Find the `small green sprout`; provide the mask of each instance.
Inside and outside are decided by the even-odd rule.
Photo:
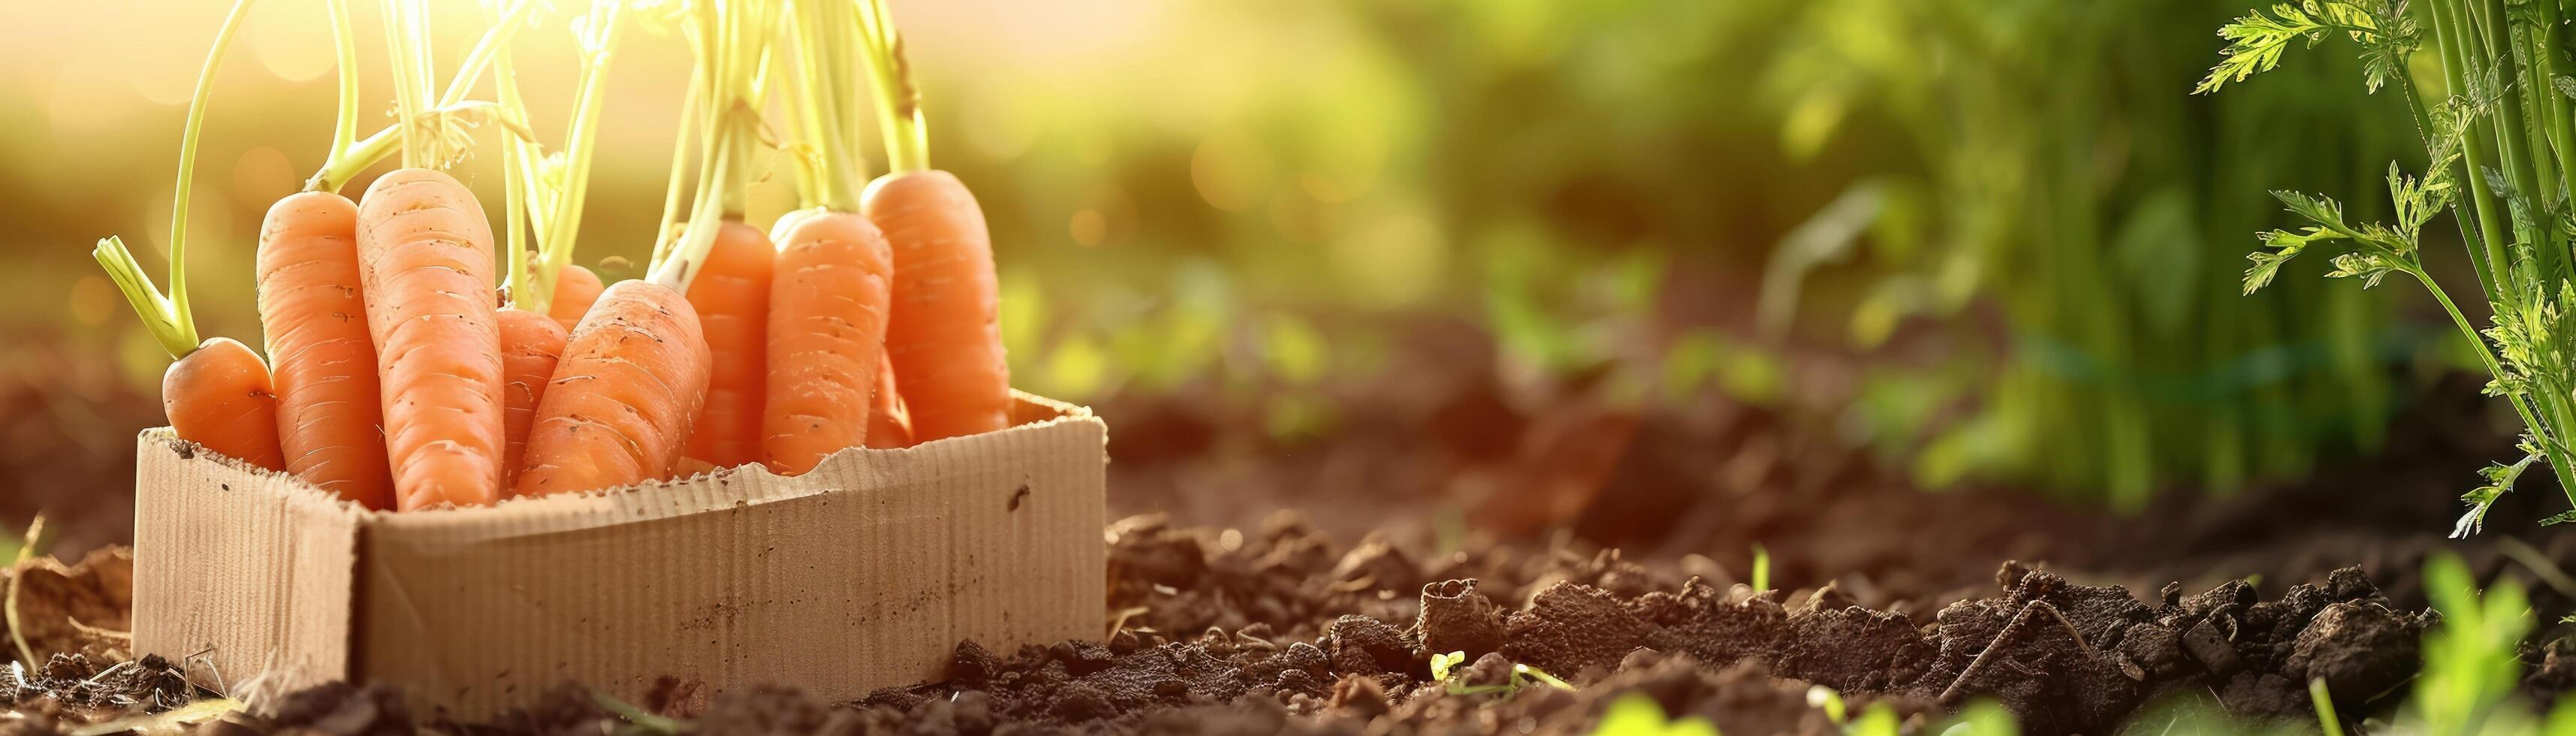
[[[2308,689],[2324,736],[2344,736],[2341,721],[2337,714],[2324,679],[2320,677],[2311,679]]]
[[[1569,683],[1557,677],[1533,667],[1523,664],[1516,663],[1513,667],[1513,672],[1515,685],[1525,685],[1532,682],[1548,685],[1557,689],[1571,691],[1577,689]]]
[[[1872,703],[1866,708],[1859,719],[1845,725],[1844,732],[1849,736],[1901,736],[1902,732],[1900,721],[1892,709],[1886,703]]]
[[[594,704],[628,721],[629,725],[620,729],[620,733],[635,736],[673,736],[690,733],[696,730],[694,723],[657,715],[596,689],[586,689],[588,695]]]
[[[1646,694],[1633,692],[1622,696],[1612,702],[1593,732],[1593,736],[1719,736],[1719,730],[1707,719],[1697,716],[1670,720],[1657,702]]]
[[[1840,725],[1847,723],[1847,706],[1837,691],[1832,688],[1821,685],[1814,685],[1807,691],[1807,700],[1809,707],[1822,710],[1831,722]]]
[[[1551,674],[1525,664],[1513,663],[1509,680],[1503,684],[1470,686],[1455,676],[1465,661],[1463,650],[1434,656],[1430,662],[1434,681],[1444,682],[1450,695],[1469,695],[1496,692],[1513,692],[1535,684],[1570,691],[1577,689],[1573,685]]]
[[[1430,663],[1430,671],[1435,681],[1446,682],[1452,677],[1458,667],[1464,663],[1465,657],[1463,651],[1455,651],[1444,654],[1437,654],[1432,657]]]
[[[1941,736],[2021,736],[2017,720],[2010,712],[1994,701],[1981,699],[1971,703],[1960,715],[1958,721],[1941,731]]]
[[[1753,558],[1751,574],[1751,588],[1757,594],[1769,589],[1770,558],[1766,547],[1756,542],[1752,547]]]

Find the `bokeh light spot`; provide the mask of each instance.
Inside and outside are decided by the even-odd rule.
[[[1259,140],[1240,131],[1228,130],[1210,136],[1196,150],[1191,161],[1191,176],[1194,187],[1203,199],[1218,209],[1231,212],[1249,211],[1266,197],[1274,171],[1273,157]]]
[[[1085,208],[1074,213],[1069,220],[1069,233],[1074,242],[1085,247],[1095,247],[1101,244],[1105,238],[1107,230],[1107,222],[1105,216],[1096,209]]]
[[[336,62],[328,13],[316,3],[272,1],[255,4],[247,23],[246,34],[253,54],[270,73],[284,80],[298,82],[310,80],[334,70]]]

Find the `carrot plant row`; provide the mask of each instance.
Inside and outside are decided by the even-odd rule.
[[[2576,376],[2576,249],[2576,95],[2576,62],[2567,55],[2575,38],[2558,3],[2508,0],[2309,0],[2253,10],[2218,31],[2228,42],[2221,60],[2194,92],[2209,93],[2275,67],[2287,50],[2339,36],[2358,45],[2367,89],[2393,88],[2405,100],[2427,157],[2420,173],[2391,162],[2386,179],[2395,217],[2392,222],[2354,222],[2332,198],[2290,190],[2272,193],[2302,225],[2264,233],[2243,281],[2247,294],[2270,284],[2287,261],[2311,249],[2334,249],[2329,276],[2359,279],[2369,287],[2393,276],[2420,283],[2442,306],[2493,377],[2486,392],[2506,400],[2523,424],[2522,459],[2482,470],[2486,483],[2463,496],[2469,508],[2455,525],[2455,536],[2479,530],[2491,506],[2536,462],[2551,465],[2572,505],[2576,500]],[[2480,330],[2425,265],[2424,228],[2445,211],[2451,213],[2493,320]],[[2544,524],[2576,521],[2576,510],[2542,520]]]
[[[704,0],[655,6],[685,38],[695,59],[661,232],[645,278],[608,284],[572,262],[610,66],[628,7],[619,0],[596,0],[573,25],[585,53],[562,146],[549,150],[527,126],[509,41],[534,18],[539,0],[520,0],[486,12],[490,26],[441,90],[432,74],[426,0],[385,0],[386,49],[395,69],[394,125],[358,139],[355,28],[345,0],[330,0],[342,96],[329,157],[304,190],[272,206],[261,230],[256,270],[266,358],[236,340],[197,338],[186,290],[185,229],[191,167],[214,73],[250,2],[238,0],[207,58],[184,130],[165,296],[116,237],[100,241],[97,257],[175,361],[165,377],[164,404],[175,434],[221,455],[298,477],[368,508],[405,510],[489,504],[506,498],[615,488],[718,468],[760,464],[779,474],[802,474],[849,447],[892,447],[1007,428],[1012,398],[1000,343],[991,245],[979,205],[957,177],[927,167],[927,144],[899,38],[881,0]],[[802,207],[764,230],[744,221],[748,189],[772,143],[768,96],[779,91]],[[470,127],[498,124],[504,199],[497,242],[489,211],[446,168],[473,145]],[[871,96],[892,171],[870,182],[861,153],[866,99]],[[397,156],[403,167],[377,177],[356,202],[336,193],[370,166]],[[494,100],[466,99],[488,73]]]

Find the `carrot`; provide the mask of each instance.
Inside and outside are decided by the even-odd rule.
[[[652,281],[622,281],[606,289],[597,305],[570,336],[552,381],[542,393],[525,452],[525,466],[513,484],[516,496],[533,496],[619,487],[669,477],[680,460],[707,389],[710,359],[696,316],[679,291]]]
[[[884,360],[881,356],[871,405],[866,447],[888,449],[910,447],[913,443],[909,414],[900,397],[891,361]]]
[[[879,379],[889,299],[890,254],[883,236],[863,217],[845,212],[824,212],[797,221],[779,253],[769,318],[769,388],[762,449],[764,460],[774,472],[790,476],[807,472],[835,451],[865,445],[870,426],[871,395]]]
[[[998,322],[998,285],[986,221],[974,196],[952,173],[929,168],[927,138],[899,36],[882,0],[863,0],[858,6],[891,172],[870,183],[862,196],[862,212],[883,232],[893,251],[893,299],[886,337],[887,356],[894,363],[898,388],[909,411],[915,440],[923,442],[1008,428],[1013,398]]]
[[[567,331],[550,317],[521,309],[501,309],[495,314],[500,328],[501,354],[504,376],[504,487],[509,487],[523,464],[524,452],[535,415],[546,386],[550,383],[568,342]]]
[[[408,510],[441,504],[476,505],[498,500],[505,449],[503,379],[494,294],[498,282],[490,227],[479,203],[458,181],[439,171],[413,168],[389,172],[371,185],[361,203],[357,244],[370,329],[377,348],[387,446],[399,510]]]
[[[372,509],[392,509],[394,496],[382,431],[377,359],[369,329],[355,244],[357,206],[339,194],[306,191],[280,200],[267,213],[257,251],[258,300],[268,354],[273,357],[279,446],[285,458],[283,467],[316,486]]]
[[[197,349],[172,364],[163,378],[163,404],[174,433],[183,440],[194,442],[218,454],[236,458],[262,469],[279,470],[287,467],[277,441],[277,398],[272,389],[268,367],[246,346],[229,338],[206,339]]]
[[[567,264],[559,272],[552,301],[547,312],[567,332],[574,328],[600,296],[603,286],[598,276],[588,268],[575,264]]]
[[[772,293],[772,270],[777,257],[769,238],[756,228],[735,220],[722,223],[703,267],[686,294],[695,310],[712,356],[711,382],[702,413],[685,455],[723,469],[762,460],[763,415],[768,379],[768,334]]]
[[[867,190],[863,211],[883,230],[894,254],[893,304],[885,342],[919,442],[1008,428],[1012,396],[998,324],[998,289],[985,222],[974,197],[951,173],[929,170],[892,174],[879,179]]]
[[[706,268],[724,213],[713,208],[713,199],[724,186],[700,186],[704,217],[694,218],[680,245],[655,260],[645,279],[610,284],[572,331],[553,378],[541,396],[514,494],[528,496],[604,489],[669,477],[679,467],[708,393],[713,359],[695,308],[684,296]],[[773,24],[761,16],[769,4],[698,6],[692,16],[701,75],[726,82],[712,87],[727,136],[721,151],[706,157],[712,180],[747,189],[747,161],[759,127],[757,69]],[[602,3],[607,27],[614,28],[615,3]],[[559,230],[572,216],[568,212],[555,221]],[[578,196],[578,178],[567,196]]]

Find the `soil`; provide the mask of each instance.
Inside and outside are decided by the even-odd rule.
[[[881,691],[855,703],[827,703],[784,688],[720,694],[701,711],[682,693],[639,705],[713,734],[890,733],[1584,733],[1616,696],[1641,691],[1672,713],[1707,717],[1725,733],[1832,733],[1835,727],[1807,698],[1811,684],[1838,689],[1858,707],[1881,702],[1918,728],[1972,698],[1998,700],[2034,734],[2109,733],[2145,704],[2177,696],[2208,697],[2237,717],[2298,722],[2312,717],[2304,682],[2321,677],[2348,713],[2387,708],[2413,675],[2428,614],[2396,605],[2358,568],[2340,569],[2267,598],[2243,579],[2188,593],[2177,583],[2143,598],[2117,586],[2090,586],[2013,562],[1999,566],[1981,593],[1921,616],[1862,605],[1835,583],[1788,597],[1629,562],[1618,553],[1520,555],[1501,548],[1422,561],[1375,541],[1345,549],[1295,515],[1283,515],[1229,548],[1224,530],[1174,527],[1158,516],[1128,518],[1111,527],[1112,608],[1126,626],[1105,642],[1071,641],[998,654],[973,641],[958,644],[945,682]],[[622,721],[574,688],[550,694],[535,708],[484,724],[462,725],[411,712],[393,689],[341,684],[296,693],[198,729],[218,733],[398,734],[425,725],[448,731],[517,734],[599,732]],[[103,676],[81,655],[58,655],[41,674],[11,683],[26,718],[12,728],[33,734],[104,712],[174,706],[186,689],[167,660],[152,657]],[[1432,676],[1432,657],[1448,650],[1464,656],[1445,682]],[[1516,670],[1516,664],[1552,673],[1576,686],[1563,691]],[[2562,687],[2544,666],[2531,684],[2545,696]]]

